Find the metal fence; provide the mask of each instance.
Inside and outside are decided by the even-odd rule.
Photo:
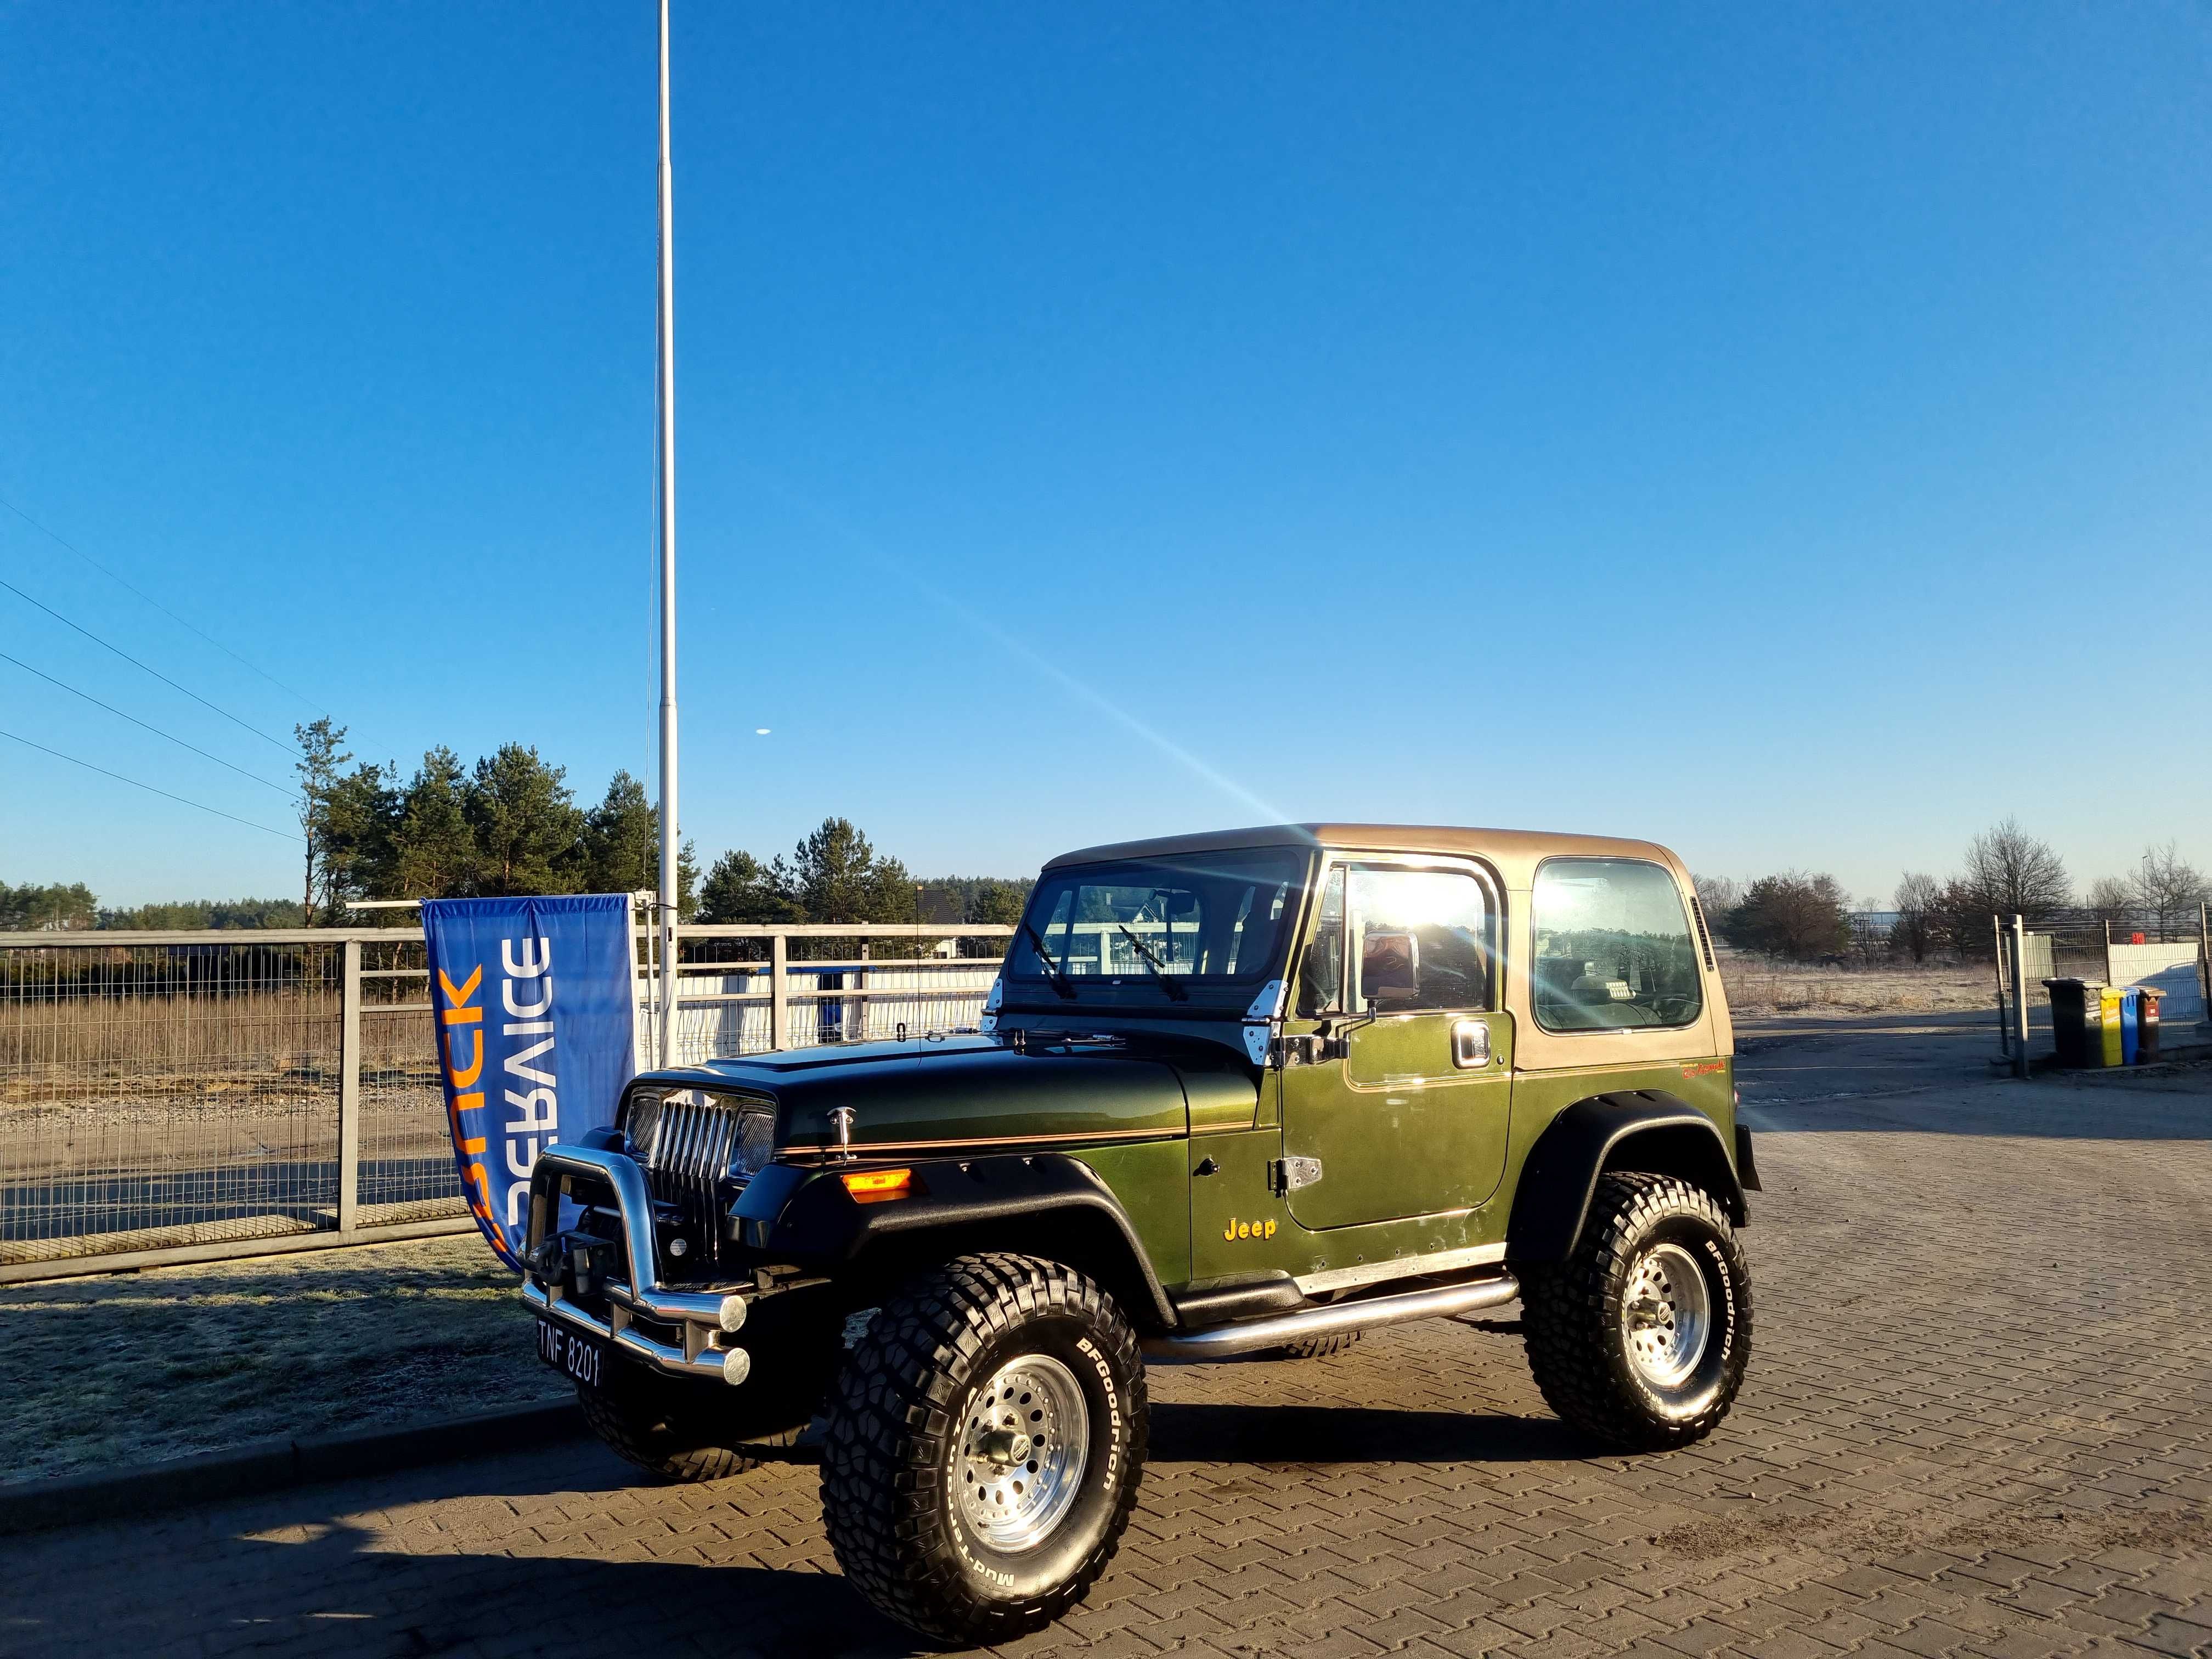
[[[0,933],[0,1282],[467,1231],[438,1076],[422,933],[408,927],[181,933]],[[974,1025],[998,966],[1005,927],[834,927],[679,928],[674,1052],[680,1062]],[[654,1062],[659,979],[649,929],[638,930],[639,1063]]]
[[[2159,990],[2162,1025],[2195,1028],[2212,1017],[2212,910],[2200,904],[2163,911],[2066,909],[2045,912],[2031,924],[2026,918],[1992,917],[1987,942],[1994,967],[1996,1016],[2001,1054],[2021,1067],[2033,1054],[2051,1049],[2049,1003],[2045,980],[2074,978],[2120,987],[2142,986]]]
[[[975,1025],[998,969],[1008,926],[887,925],[693,926],[678,928],[678,1005],[673,1054],[679,1063],[832,1042],[878,1040]],[[641,1014],[640,1029],[652,1043],[653,1010]]]

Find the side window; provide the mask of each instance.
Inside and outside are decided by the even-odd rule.
[[[1416,994],[1411,1001],[1394,1000],[1391,1008],[1487,1012],[1493,1008],[1490,907],[1482,884],[1462,872],[1369,866],[1352,871],[1346,906],[1347,962],[1357,967],[1364,957],[1364,939],[1370,932],[1410,933],[1413,937]],[[1364,993],[1356,987],[1355,1007],[1365,1007]]]
[[[1341,866],[1330,870],[1323,889],[1315,937],[1307,948],[1300,970],[1297,1010],[1302,1018],[1314,1018],[1342,1007],[1346,874]]]
[[[1662,866],[1636,860],[1568,858],[1547,860],[1536,871],[1532,901],[1531,999],[1535,1019],[1547,1031],[1678,1027],[1693,1022],[1703,1008],[1695,940],[1676,881]]]

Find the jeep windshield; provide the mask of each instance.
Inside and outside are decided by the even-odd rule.
[[[1113,1011],[1241,1015],[1266,981],[1279,977],[1311,858],[1300,848],[1279,848],[1206,852],[1139,861],[1070,866],[1048,871],[1037,884],[1004,967],[1008,1004],[1062,1013],[1077,1006]]]

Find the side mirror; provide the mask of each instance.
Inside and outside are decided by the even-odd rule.
[[[1419,950],[1418,936],[1411,931],[1369,931],[1363,935],[1358,993],[1368,1005],[1416,1001],[1419,996]]]

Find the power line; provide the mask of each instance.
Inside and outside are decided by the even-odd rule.
[[[291,799],[295,798],[295,792],[245,769],[63,682],[7,653],[0,652],[0,659],[4,659],[52,684],[187,750]]]
[[[245,826],[288,840],[299,841],[301,837],[289,832],[270,828],[169,793],[34,742],[12,732],[0,730],[0,735],[48,755],[181,804]]]
[[[301,753],[296,745],[268,734],[191,690],[64,616],[15,586],[0,578],[0,587],[4,587],[76,631],[225,719],[290,754]]]
[[[32,517],[3,496],[0,496],[0,506],[158,611],[265,680],[327,717],[331,712],[307,696],[270,674],[173,611]]]

